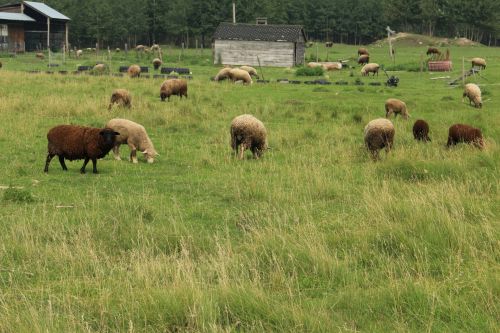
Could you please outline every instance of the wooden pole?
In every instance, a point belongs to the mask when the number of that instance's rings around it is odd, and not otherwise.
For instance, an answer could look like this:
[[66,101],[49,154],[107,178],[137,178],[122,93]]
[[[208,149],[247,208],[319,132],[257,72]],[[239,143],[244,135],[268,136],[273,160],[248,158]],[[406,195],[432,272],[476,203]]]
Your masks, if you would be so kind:
[[49,66],[51,62],[50,42],[50,18],[47,17],[47,46],[48,52]]
[[258,63],[259,65],[259,69],[261,73],[262,79],[263,80],[265,80],[263,71],[261,65],[259,57],[257,56]]
[[463,56],[462,61],[462,81],[464,87],[465,85],[465,61]]
[[68,52],[69,50],[69,39],[68,35],[69,37],[68,30],[69,32],[68,23],[67,21],[65,24],[65,47],[68,48]]
[[237,23],[236,22],[236,14],[235,3],[233,0],[232,4],[233,20],[233,24]]
[[318,56],[318,44],[316,41],[316,62],[320,61],[317,59],[319,59]]

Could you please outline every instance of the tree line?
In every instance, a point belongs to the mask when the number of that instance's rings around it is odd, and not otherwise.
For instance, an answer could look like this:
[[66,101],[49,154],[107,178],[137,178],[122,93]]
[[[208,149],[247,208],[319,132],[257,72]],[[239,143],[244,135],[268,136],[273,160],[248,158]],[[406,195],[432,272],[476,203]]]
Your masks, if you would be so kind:
[[[242,23],[255,23],[256,17],[267,17],[269,24],[298,24],[303,25],[309,40],[329,41],[354,44],[367,44],[385,36],[387,26],[396,31],[419,33],[435,36],[464,37],[487,44],[496,45],[500,40],[500,0],[314,0],[236,0],[236,21]],[[47,0],[46,3],[71,18],[70,27],[70,43],[78,47],[89,47],[99,43],[100,47],[113,47],[127,45],[161,43],[173,43],[193,47],[197,44],[210,47],[213,33],[220,22],[232,21],[232,0],[124,0],[116,1],[94,0]]]

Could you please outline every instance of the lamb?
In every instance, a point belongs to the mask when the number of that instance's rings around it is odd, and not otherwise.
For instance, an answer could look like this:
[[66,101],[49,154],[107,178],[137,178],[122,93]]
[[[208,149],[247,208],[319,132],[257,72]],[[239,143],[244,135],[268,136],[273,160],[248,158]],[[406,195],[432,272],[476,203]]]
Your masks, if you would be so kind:
[[464,98],[468,96],[469,102],[470,105],[472,101],[473,102],[475,107],[478,108],[482,108],[482,103],[481,92],[480,88],[476,84],[470,83],[469,83],[465,85],[464,89],[462,102],[464,102]]
[[131,107],[131,96],[129,92],[125,89],[115,89],[112,94],[110,102],[107,110],[111,110],[113,104],[115,103],[123,106],[129,108]]
[[369,122],[365,127],[364,132],[364,137],[365,145],[372,155],[372,159],[377,160],[379,157],[379,149],[385,148],[387,155],[393,146],[395,132],[395,128],[390,120],[383,118],[379,118]]
[[48,152],[44,172],[47,173],[50,161],[56,154],[59,158],[59,161],[63,170],[67,172],[67,168],[64,159],[73,160],[85,159],[84,163],[80,171],[83,175],[87,164],[92,159],[93,169],[93,173],[98,173],[96,166],[97,160],[104,157],[114,146],[116,138],[119,133],[109,128],[96,128],[71,125],[60,125],[50,129],[47,135],[48,143]]
[[83,50],[80,49],[76,51],[76,57],[78,58],[82,56],[83,54]]
[[264,151],[268,149],[266,128],[262,122],[253,116],[248,114],[244,114],[234,118],[231,123],[230,129],[231,141],[231,146],[235,153],[238,154],[239,159],[243,159],[244,152],[247,148],[251,150],[254,158],[257,159],[261,157]]
[[441,53],[437,48],[433,47],[429,47],[426,53],[426,55],[441,55]]
[[230,67],[224,67],[226,68],[222,68],[215,77],[214,80],[215,81],[221,81],[229,78],[229,73],[232,68]]
[[378,77],[378,72],[380,67],[378,64],[374,63],[368,63],[362,67],[361,72],[362,76],[369,76],[369,73],[373,73],[373,75],[374,77],[376,73]]
[[35,54],[36,58],[43,60],[45,58],[44,54],[39,52],[40,53],[37,53]]
[[135,65],[135,64],[129,67],[127,71],[129,76],[132,78],[139,77],[141,72],[141,69],[139,65]]
[[137,156],[137,150],[141,151],[144,155],[148,163],[153,163],[155,157],[159,155],[156,151],[145,129],[142,125],[126,119],[115,118],[109,121],[106,125],[106,127],[110,128],[120,133],[116,138],[113,150],[114,158],[117,160],[121,160],[119,151],[120,145],[127,144],[130,149],[130,161],[134,163],[138,163]]
[[249,76],[256,77],[258,78],[258,75],[256,69],[252,67],[248,66],[242,66],[239,68],[246,71],[251,75]]
[[246,84],[252,84],[253,82],[250,75],[247,71],[238,68],[234,68],[229,71],[229,75],[230,79],[234,82],[238,81],[242,81]]
[[158,70],[161,65],[162,65],[162,63],[161,59],[157,58],[155,58],[154,60],[153,58],[152,64],[153,62],[153,66],[155,70]]
[[358,51],[358,56],[365,55],[369,55],[369,53],[367,49],[365,48],[359,48]]
[[415,140],[424,141],[424,142],[428,141],[432,141],[428,135],[429,131],[429,127],[428,123],[424,120],[418,119],[414,124],[413,129],[412,129]]
[[475,67],[479,67],[483,69],[487,68],[486,67],[486,61],[485,59],[476,57],[471,60],[473,69]]
[[369,55],[364,54],[360,56],[359,56],[358,60],[358,64],[365,64],[369,63]]
[[409,116],[405,102],[402,101],[398,99],[390,98],[386,100],[385,105],[386,114],[386,118],[389,118],[390,115],[394,113],[395,117],[399,114],[401,114],[404,119],[408,119]]
[[188,97],[187,92],[187,82],[186,80],[178,79],[166,79],[162,84],[160,90],[160,95],[161,101],[165,101],[165,97],[169,101],[171,95],[176,95],[180,97],[182,100],[182,96]]
[[454,124],[449,128],[449,132],[447,144],[447,148],[461,142],[465,143],[472,144],[481,150],[484,146],[484,143],[482,134],[480,129],[474,128],[471,126],[463,124]]

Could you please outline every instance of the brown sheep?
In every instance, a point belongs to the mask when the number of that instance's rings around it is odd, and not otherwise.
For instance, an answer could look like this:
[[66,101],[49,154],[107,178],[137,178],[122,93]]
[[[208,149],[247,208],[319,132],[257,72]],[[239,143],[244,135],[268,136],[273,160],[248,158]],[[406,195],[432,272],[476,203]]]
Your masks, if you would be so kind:
[[401,114],[404,119],[408,119],[409,116],[405,102],[402,101],[398,99],[390,98],[386,100],[385,105],[386,114],[386,118],[387,118],[391,117],[389,116],[394,113],[395,117],[399,114]]
[[141,69],[139,65],[135,65],[135,64],[129,67],[127,71],[129,76],[129,77],[134,78],[139,77],[141,72]]
[[229,72],[230,72],[232,68],[230,67],[224,67],[226,68],[222,68],[217,74],[214,79],[214,81],[221,81],[229,78]]
[[486,61],[485,59],[476,57],[471,60],[472,66],[473,67],[478,67],[484,69],[486,68]]
[[478,108],[482,108],[482,103],[481,92],[480,88],[476,84],[470,83],[469,83],[465,85],[463,94],[463,98],[462,102],[464,102],[465,97],[468,97],[470,105],[473,101],[475,107]]
[[97,160],[104,157],[114,146],[116,138],[119,133],[109,128],[95,128],[72,125],[60,125],[50,129],[47,135],[48,143],[48,153],[44,170],[47,174],[50,161],[56,154],[59,158],[59,161],[63,170],[67,171],[64,159],[73,160],[85,159],[84,164],[80,170],[81,174],[85,173],[85,168],[90,159],[93,164],[93,173],[98,173],[96,166]]
[[378,77],[378,72],[380,67],[378,64],[374,63],[368,63],[362,67],[361,72],[362,76],[369,76],[369,73],[373,73],[373,75],[374,77],[376,73]]
[[423,120],[419,119],[414,124],[413,129],[412,129],[415,140],[424,141],[424,142],[428,141],[432,141],[428,135],[429,131],[429,126],[427,122]]
[[472,144],[481,150],[484,146],[484,143],[482,134],[480,129],[474,128],[468,125],[462,124],[454,124],[449,128],[449,132],[447,144],[447,148],[461,142],[465,143]]
[[365,126],[364,133],[364,138],[365,144],[367,148],[370,152],[374,160],[377,160],[379,157],[379,150],[385,148],[387,155],[393,146],[394,140],[395,130],[394,126],[391,121],[384,118],[380,118],[371,121]]
[[358,56],[365,55],[369,55],[369,53],[367,49],[365,48],[359,48],[358,51]]
[[441,55],[441,53],[437,48],[433,47],[429,47],[426,53],[426,55]]
[[364,54],[360,56],[359,56],[358,60],[358,64],[364,65],[365,64],[369,63],[369,55]]
[[152,64],[153,62],[153,66],[155,70],[158,70],[161,65],[162,65],[162,63],[161,59],[157,58],[155,58],[154,60],[153,58]]
[[162,84],[160,90],[160,95],[161,101],[165,101],[165,97],[169,101],[171,95],[176,95],[180,97],[182,100],[182,96],[188,97],[187,92],[188,89],[186,80],[178,79],[166,79]]
[[43,53],[37,53],[35,54],[36,58],[43,60],[45,57]]
[[247,148],[251,150],[255,159],[260,158],[264,152],[264,151],[268,149],[267,140],[267,132],[263,123],[252,115],[245,114],[236,117],[232,120],[230,128],[231,142],[231,146],[235,153],[238,154],[239,159],[243,159],[244,152]]
[[250,75],[247,71],[238,68],[234,68],[229,71],[229,75],[230,79],[234,82],[238,81],[242,81],[246,84],[252,84],[253,82]]
[[131,107],[131,96],[129,92],[125,89],[115,89],[112,94],[108,109],[110,111],[114,103],[129,108]]

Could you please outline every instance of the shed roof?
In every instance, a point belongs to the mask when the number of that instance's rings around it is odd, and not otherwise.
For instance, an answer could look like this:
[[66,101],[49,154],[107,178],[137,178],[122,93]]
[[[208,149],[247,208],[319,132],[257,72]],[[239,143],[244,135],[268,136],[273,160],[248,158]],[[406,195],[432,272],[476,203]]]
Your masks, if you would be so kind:
[[16,13],[4,12],[0,12],[0,20],[18,21],[31,22],[35,21],[35,20],[28,16],[22,13]]
[[235,40],[258,41],[270,41],[291,42],[295,42],[299,39],[301,35],[305,38],[303,27],[299,25],[271,25],[267,24],[263,25],[249,24],[238,23],[236,24],[224,22],[219,24],[214,34],[213,38],[219,40]]
[[50,7],[44,3],[28,1],[23,1],[25,5],[26,5],[35,10],[39,12],[45,16],[51,18],[49,19],[69,20],[71,19],[61,13]]

